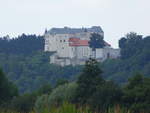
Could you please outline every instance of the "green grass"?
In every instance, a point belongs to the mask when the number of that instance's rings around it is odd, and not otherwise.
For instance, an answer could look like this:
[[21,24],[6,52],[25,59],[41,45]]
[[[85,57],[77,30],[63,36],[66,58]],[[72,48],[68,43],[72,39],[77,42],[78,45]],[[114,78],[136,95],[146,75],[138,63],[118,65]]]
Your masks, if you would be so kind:
[[[98,113],[100,112],[95,112],[89,111],[91,110],[87,107],[83,108],[82,107],[77,109],[75,105],[74,104],[70,104],[66,102],[65,103],[60,106],[61,107],[55,107],[57,106],[49,108],[48,107],[48,106],[43,109],[39,111],[34,110],[36,111],[32,111],[29,113]],[[115,108],[109,108],[107,112],[104,113],[131,113],[130,111],[124,108],[122,108],[118,105],[118,106],[113,107]],[[0,109],[0,113],[22,113],[20,112],[6,111],[4,111]]]

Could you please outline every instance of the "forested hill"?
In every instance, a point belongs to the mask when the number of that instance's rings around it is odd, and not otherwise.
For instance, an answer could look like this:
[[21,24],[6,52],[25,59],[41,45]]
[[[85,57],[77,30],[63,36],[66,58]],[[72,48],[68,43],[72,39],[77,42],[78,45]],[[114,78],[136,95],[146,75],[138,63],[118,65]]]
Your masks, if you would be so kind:
[[150,78],[150,36],[144,37],[135,33],[130,33],[123,37],[119,40],[119,46],[121,49],[121,59],[117,60],[110,60],[106,61],[101,65],[103,65],[104,75],[107,79],[112,79],[120,83],[124,83],[126,82],[128,78],[138,73],[140,73],[146,76],[149,76]]
[[[78,66],[74,67],[70,66],[62,67],[50,64],[49,63],[49,56],[52,54],[43,52],[44,48],[44,40],[43,36],[30,35],[26,35],[24,34],[15,38],[10,38],[6,37],[0,38],[0,65],[6,74],[8,78],[14,82],[18,87],[20,92],[22,93],[26,92],[30,92],[37,89],[43,85],[47,83],[54,85],[53,84],[59,79],[64,79],[73,80],[78,76],[82,69],[82,66]],[[131,33],[120,39],[119,44],[120,49],[121,47],[121,53],[122,57],[120,59],[112,60],[108,60],[102,63],[101,64],[103,71],[103,76],[104,78],[114,80],[119,83],[125,83],[129,77],[130,77],[136,74],[136,73],[140,73],[146,76],[150,76],[150,36],[144,37],[135,33]]]
[[31,92],[46,84],[50,84],[54,85],[55,82],[59,79],[67,79],[72,80],[74,76],[78,74],[81,70],[80,66],[76,67],[69,66],[65,67],[62,67],[54,65],[49,64],[49,56],[53,53],[48,53],[43,51],[44,49],[44,40],[43,36],[29,35],[22,34],[22,35],[15,38],[3,37],[0,38],[0,66],[3,70],[9,79],[13,81],[17,86],[18,87],[20,92],[22,93],[27,92]]

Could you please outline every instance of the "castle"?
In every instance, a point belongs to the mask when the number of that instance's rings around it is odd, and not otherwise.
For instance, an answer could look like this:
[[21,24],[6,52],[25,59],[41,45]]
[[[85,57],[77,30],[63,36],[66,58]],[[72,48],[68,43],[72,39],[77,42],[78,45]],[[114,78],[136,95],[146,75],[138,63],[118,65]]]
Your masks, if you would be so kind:
[[93,52],[89,45],[90,38],[92,33],[97,33],[102,36],[104,37],[104,33],[101,27],[99,26],[94,26],[90,28],[71,28],[67,27],[61,28],[52,28],[52,29],[48,31],[46,29],[44,37],[45,39],[45,51],[53,52],[53,55],[50,56],[50,63],[59,65],[63,66],[70,65],[80,65],[84,64],[87,59],[91,58],[95,58],[99,61],[103,61],[109,58],[115,59],[116,58],[120,57],[120,49],[113,49],[109,43],[105,42],[105,47],[101,48],[97,48],[95,52]]

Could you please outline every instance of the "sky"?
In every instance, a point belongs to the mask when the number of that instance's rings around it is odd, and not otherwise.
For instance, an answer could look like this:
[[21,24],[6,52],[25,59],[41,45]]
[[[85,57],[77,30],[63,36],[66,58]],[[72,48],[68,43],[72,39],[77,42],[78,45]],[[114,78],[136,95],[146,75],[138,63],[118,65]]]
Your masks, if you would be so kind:
[[137,32],[137,33],[145,36],[150,35],[150,0],[0,0],[0,37],[7,35],[11,35],[9,36],[14,37],[23,34],[21,33],[42,35],[47,27],[47,29],[54,27],[62,27],[66,26],[71,27],[82,27],[101,26],[103,30],[105,35],[104,39],[108,42],[114,47],[117,48],[118,46],[118,40],[126,34],[130,32]]

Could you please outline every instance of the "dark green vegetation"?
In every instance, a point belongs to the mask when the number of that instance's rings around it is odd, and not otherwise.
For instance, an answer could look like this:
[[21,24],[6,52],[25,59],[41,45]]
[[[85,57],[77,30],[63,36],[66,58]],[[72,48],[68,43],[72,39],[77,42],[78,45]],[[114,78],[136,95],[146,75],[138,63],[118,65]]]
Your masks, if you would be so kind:
[[42,36],[30,35],[26,35],[25,34],[13,39],[9,39],[5,37],[4,38],[0,38],[0,65],[6,74],[8,78],[16,84],[19,89],[19,92],[22,93],[27,92],[31,92],[39,88],[45,84],[46,83],[51,83],[54,87],[54,85],[58,79],[65,79],[72,80],[75,75],[80,72],[81,69],[80,66],[76,67],[68,66],[63,68],[63,67],[58,66],[49,64],[49,56],[53,53],[45,53],[43,52],[44,48],[44,40]]
[[[0,38],[0,65],[10,80],[14,82],[17,86],[19,88],[19,92],[23,93],[26,92],[31,92],[37,89],[46,83],[50,83],[54,86],[55,82],[56,84],[57,79],[62,79],[72,80],[76,78],[76,74],[78,76],[82,69],[82,66],[78,66],[74,67],[70,66],[62,67],[54,65],[49,64],[49,56],[53,53],[47,53],[43,52],[44,46],[44,40],[42,36],[30,35],[26,35],[24,34],[14,39],[10,39],[6,37]],[[142,38],[142,36],[135,33],[129,33],[124,37],[120,39],[119,44],[119,45],[121,49],[121,55],[122,55],[121,59],[114,60],[108,60],[102,63],[101,65],[103,72],[102,76],[106,79],[109,80],[113,80],[118,83],[126,83],[128,79],[137,73],[140,73],[146,76],[150,76],[150,36],[149,36]],[[102,41],[101,47],[103,44],[103,38],[95,34],[95,35],[92,36],[97,38]],[[96,48],[98,47],[97,45]]]
[[96,48],[103,48],[105,45],[105,43],[103,39],[103,38],[105,38],[100,35],[96,33],[93,33],[91,37],[90,36],[90,40],[89,44],[91,48],[95,51]]
[[[0,39],[0,65],[10,80],[12,80],[19,88],[19,92],[23,93],[24,92],[30,92],[37,89],[46,83],[48,83],[55,84],[56,80],[62,78],[70,80],[74,79],[75,76],[79,74],[81,70],[81,66],[77,66],[75,67],[69,66],[62,68],[62,67],[49,64],[49,55],[53,53],[46,53],[42,52],[44,48],[44,40],[42,36],[31,35],[27,35],[23,34],[17,38],[11,39],[5,38],[7,37],[1,38]],[[138,35],[134,33],[131,33],[126,36],[120,39],[119,44],[121,51],[122,58],[121,59],[113,60],[108,60],[103,63],[102,64],[102,68],[104,72],[103,74],[103,78],[116,81],[118,83],[123,83],[127,82],[128,78],[137,73],[141,73],[145,75],[146,76],[150,76],[150,49],[149,51],[150,43],[150,38],[149,36],[144,38],[143,39],[141,35]],[[92,36],[97,38],[102,41],[101,47],[103,44],[103,38],[95,34]],[[96,41],[92,41],[93,43]],[[95,47],[92,46],[94,49]],[[96,48],[98,47],[97,45]]]
[[89,44],[90,48],[92,48],[93,53],[94,51],[94,57],[96,57],[96,49],[99,48],[103,48],[105,45],[104,37],[102,35],[95,33],[93,33],[90,38]]
[[4,53],[10,55],[10,54],[17,55],[29,55],[36,52],[41,50],[42,52],[44,48],[43,44],[44,46],[44,40],[43,36],[29,35],[22,34],[22,35],[15,38],[10,39],[9,36],[4,37],[0,38],[0,53]]
[[[77,67],[70,66],[62,67],[54,65],[49,64],[49,56],[53,53],[46,53],[42,52],[44,46],[44,42],[43,37],[39,36],[31,35],[23,35],[19,37],[14,39],[10,39],[4,38],[0,39],[0,65],[5,72],[0,71],[0,106],[4,109],[9,109],[9,110],[27,113],[35,109],[38,113],[49,113],[44,111],[52,110],[53,107],[59,108],[65,102],[71,103],[71,105],[69,104],[66,106],[75,106],[80,109],[86,106],[92,111],[101,112],[105,113],[116,106],[120,106],[124,111],[132,113],[150,113],[150,78],[148,78],[150,75],[150,36],[144,38],[140,35],[133,33],[131,33],[120,39],[119,44],[121,51],[121,55],[122,55],[120,59],[113,60],[109,59],[101,64],[97,63],[93,58],[87,61],[85,66],[75,66]],[[18,88],[20,93],[19,94],[16,85]],[[7,76],[10,79],[8,81]],[[113,80],[114,82],[110,81]]]
[[21,55],[12,55],[0,54],[0,64],[6,74],[11,81],[12,81],[18,86],[19,90],[20,93],[29,92],[31,92],[37,89],[46,83],[50,83],[54,86],[57,80],[62,78],[72,80],[75,74],[80,72],[80,65],[79,67],[75,67],[69,66],[63,68],[63,67],[58,66],[49,64],[49,55],[52,53],[48,53],[38,52],[36,53],[25,57]]
[[126,37],[121,38],[119,42],[119,46],[121,49],[121,59],[113,60],[108,60],[103,63],[102,66],[104,73],[103,77],[104,76],[107,79],[116,81],[118,83],[126,83],[128,79],[129,78],[138,73],[140,73],[148,77],[150,77],[150,36],[144,37],[143,39],[142,35],[139,35],[135,33],[130,33],[125,36]]
[[[38,113],[52,113],[56,110],[59,113],[70,113],[79,109],[78,113],[82,110],[88,110],[84,112],[90,113],[94,112],[99,113],[113,113],[113,111],[109,111],[114,108],[117,110],[115,113],[149,113],[150,111],[150,78],[145,77],[139,74],[135,75],[134,77],[130,78],[127,84],[121,87],[111,81],[107,81],[102,78],[102,72],[97,61],[93,59],[89,59],[86,63],[81,74],[79,76],[76,82],[65,82],[61,85],[57,86],[53,89],[50,84],[49,86],[48,84],[42,87],[38,90],[32,93],[18,96],[16,94],[18,93],[11,93],[13,87],[11,88],[5,87],[5,90],[2,90],[3,93],[7,92],[10,96],[6,97],[8,100],[4,104],[3,99],[4,98],[1,98],[2,102],[0,106],[3,106],[0,109],[5,109],[7,110],[25,113],[32,112],[30,111],[34,110]],[[120,112],[120,106],[121,108],[124,112]],[[2,72],[1,75],[5,76]],[[8,81],[4,81],[5,84]],[[3,89],[3,85],[1,85],[2,89]],[[72,104],[67,104],[70,103]]]
[[13,83],[8,80],[0,68],[0,105],[4,103],[9,101],[10,100],[15,96],[18,96],[18,91],[16,87]]

